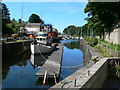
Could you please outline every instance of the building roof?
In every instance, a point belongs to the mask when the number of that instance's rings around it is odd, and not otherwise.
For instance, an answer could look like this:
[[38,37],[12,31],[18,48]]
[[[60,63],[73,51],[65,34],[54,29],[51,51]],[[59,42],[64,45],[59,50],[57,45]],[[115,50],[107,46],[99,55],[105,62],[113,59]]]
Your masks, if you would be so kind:
[[37,26],[42,24],[40,23],[28,23],[25,25],[37,25]]

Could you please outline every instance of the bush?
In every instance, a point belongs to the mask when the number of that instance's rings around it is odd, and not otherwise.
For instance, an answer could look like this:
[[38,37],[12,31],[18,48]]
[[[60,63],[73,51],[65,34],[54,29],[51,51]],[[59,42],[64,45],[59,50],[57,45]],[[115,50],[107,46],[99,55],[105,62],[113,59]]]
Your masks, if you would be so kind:
[[90,41],[89,39],[89,45],[93,47],[97,45],[98,43],[98,39],[94,38],[93,37]]
[[97,38],[93,38],[85,37],[85,38],[88,42],[89,45],[93,47],[98,44],[98,39]]

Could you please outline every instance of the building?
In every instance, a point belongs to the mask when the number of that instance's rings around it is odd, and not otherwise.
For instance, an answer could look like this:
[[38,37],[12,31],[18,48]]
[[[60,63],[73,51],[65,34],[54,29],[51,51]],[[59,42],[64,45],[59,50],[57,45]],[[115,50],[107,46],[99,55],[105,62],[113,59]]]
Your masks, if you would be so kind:
[[39,33],[40,31],[45,32],[49,32],[53,30],[53,28],[51,24],[47,24],[35,23],[27,23],[25,28],[29,33],[33,32],[31,33],[35,32],[33,33]]
[[26,26],[26,28],[28,32],[32,32],[36,33],[40,32],[41,28],[41,25],[43,24],[39,23],[27,23]]

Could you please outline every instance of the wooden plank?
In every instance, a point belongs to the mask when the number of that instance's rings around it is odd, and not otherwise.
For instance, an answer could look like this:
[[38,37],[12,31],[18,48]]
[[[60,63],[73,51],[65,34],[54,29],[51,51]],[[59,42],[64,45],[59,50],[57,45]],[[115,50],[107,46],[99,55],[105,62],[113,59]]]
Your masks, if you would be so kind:
[[45,71],[44,80],[43,79],[43,84],[45,84],[46,79],[47,75],[47,71]]
[[50,55],[48,59],[38,72],[36,74],[37,76],[42,77],[44,76],[44,72],[47,71],[47,77],[54,77],[54,73],[52,72],[55,72],[57,77],[59,77],[60,70],[62,57],[63,49],[64,45],[62,44],[60,44],[57,46],[58,50],[54,51],[51,56]]

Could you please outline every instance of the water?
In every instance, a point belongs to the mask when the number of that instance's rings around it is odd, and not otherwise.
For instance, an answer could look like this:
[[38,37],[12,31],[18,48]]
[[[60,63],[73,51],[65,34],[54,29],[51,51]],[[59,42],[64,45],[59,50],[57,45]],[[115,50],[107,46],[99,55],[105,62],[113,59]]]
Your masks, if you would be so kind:
[[[49,80],[47,84],[45,85],[42,84],[43,81],[44,80],[36,76],[35,75],[40,68],[41,68],[40,66],[44,64],[45,60],[39,55],[35,56],[30,54],[30,52],[28,52],[14,58],[6,60],[3,60],[3,67],[2,86],[4,88],[49,88],[55,84],[53,80]],[[70,75],[76,71],[80,68],[82,67],[82,65],[78,67],[73,69],[74,68],[68,68],[68,67],[81,64],[83,63],[83,54],[81,50],[79,48],[79,41],[77,40],[68,40],[66,41],[62,41],[62,44],[63,42],[65,46],[64,47],[62,63],[62,66],[67,66],[67,68],[61,68],[61,75],[59,80],[61,80]],[[46,57],[47,59],[50,54],[48,55],[44,55],[45,59]]]
[[78,65],[83,64],[83,52],[79,49],[80,45],[80,41],[76,40],[67,40],[69,41],[65,41],[61,42],[64,43],[64,50],[63,55],[62,66],[65,66],[67,68],[62,67],[64,68],[61,68],[61,76],[62,74],[61,78],[63,78],[61,80],[70,75],[76,71],[84,65],[82,65],[74,69],[70,66],[74,66]]

